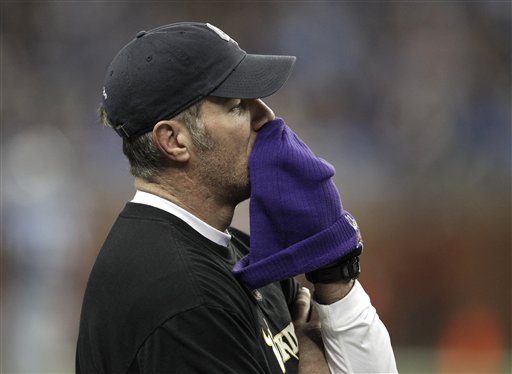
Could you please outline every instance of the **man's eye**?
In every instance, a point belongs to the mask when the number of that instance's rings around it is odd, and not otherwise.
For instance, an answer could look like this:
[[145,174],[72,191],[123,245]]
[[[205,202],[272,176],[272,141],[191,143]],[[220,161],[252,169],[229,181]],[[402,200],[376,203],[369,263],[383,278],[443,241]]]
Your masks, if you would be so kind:
[[240,101],[240,103],[234,106],[230,109],[231,112],[240,113],[244,110],[244,105],[243,101]]

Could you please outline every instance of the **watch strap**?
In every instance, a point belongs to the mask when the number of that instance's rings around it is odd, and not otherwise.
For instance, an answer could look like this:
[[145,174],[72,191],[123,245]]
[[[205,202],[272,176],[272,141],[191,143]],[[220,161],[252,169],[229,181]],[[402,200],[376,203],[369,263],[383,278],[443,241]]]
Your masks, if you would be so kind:
[[305,274],[307,280],[312,283],[331,283],[340,280],[349,280],[358,278],[361,271],[359,256],[362,252],[363,248],[362,242],[350,255],[344,257],[331,266],[321,268]]

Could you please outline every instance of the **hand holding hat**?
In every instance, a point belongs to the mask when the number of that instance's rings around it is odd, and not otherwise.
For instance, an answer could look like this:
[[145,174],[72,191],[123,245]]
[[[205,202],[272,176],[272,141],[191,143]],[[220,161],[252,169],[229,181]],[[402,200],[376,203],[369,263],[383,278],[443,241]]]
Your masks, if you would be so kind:
[[352,253],[361,244],[361,237],[356,221],[343,207],[337,189],[332,180],[335,170],[332,165],[317,157],[313,153],[280,118],[276,118],[259,131],[249,162],[251,185],[250,217],[251,247],[250,254],[239,261],[232,270],[238,279],[251,289],[255,289],[271,283],[318,269]]

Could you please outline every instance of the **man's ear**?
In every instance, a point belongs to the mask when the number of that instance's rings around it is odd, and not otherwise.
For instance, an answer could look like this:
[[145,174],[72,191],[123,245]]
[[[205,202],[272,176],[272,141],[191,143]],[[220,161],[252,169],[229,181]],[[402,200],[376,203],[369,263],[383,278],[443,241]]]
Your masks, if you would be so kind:
[[189,148],[190,142],[190,136],[184,125],[177,121],[171,120],[165,120],[157,122],[153,129],[153,139],[162,152],[168,156],[171,160],[179,162],[187,162],[190,158],[190,152]]

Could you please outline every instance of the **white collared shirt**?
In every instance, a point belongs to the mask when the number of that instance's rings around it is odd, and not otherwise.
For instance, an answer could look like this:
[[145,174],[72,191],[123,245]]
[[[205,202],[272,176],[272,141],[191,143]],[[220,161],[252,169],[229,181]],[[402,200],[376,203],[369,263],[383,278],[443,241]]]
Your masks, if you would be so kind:
[[165,211],[181,219],[199,233],[208,239],[222,246],[227,247],[231,239],[231,235],[229,233],[220,231],[209,225],[184,209],[166,199],[160,197],[153,194],[137,190],[135,195],[131,202],[135,203],[148,205]]

